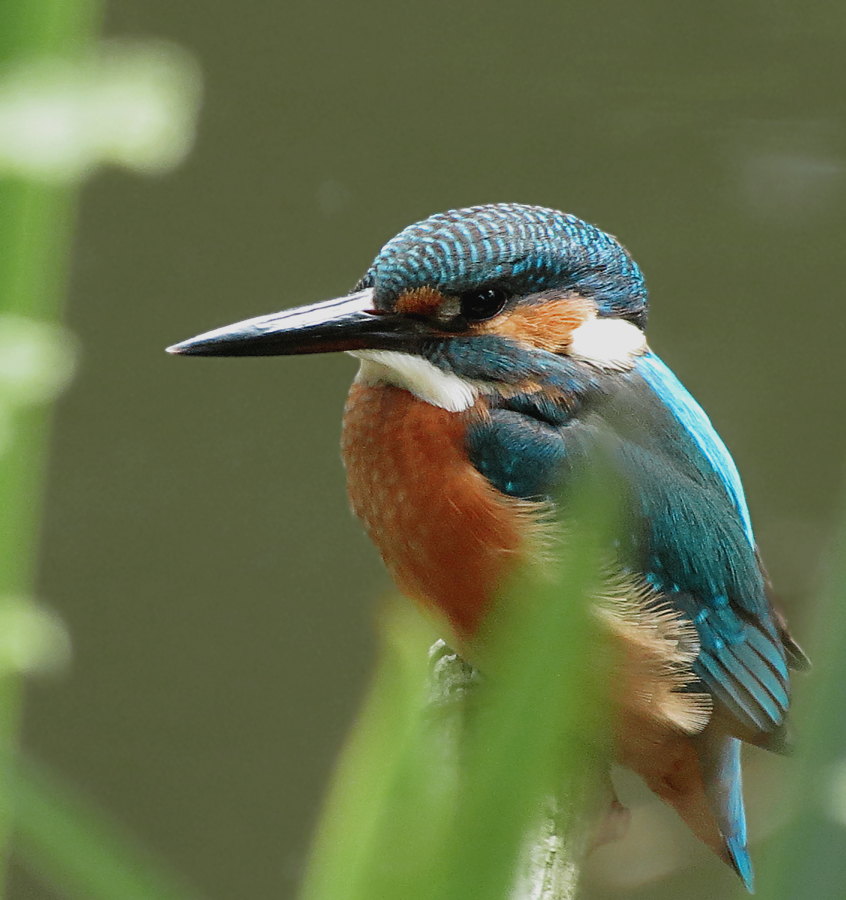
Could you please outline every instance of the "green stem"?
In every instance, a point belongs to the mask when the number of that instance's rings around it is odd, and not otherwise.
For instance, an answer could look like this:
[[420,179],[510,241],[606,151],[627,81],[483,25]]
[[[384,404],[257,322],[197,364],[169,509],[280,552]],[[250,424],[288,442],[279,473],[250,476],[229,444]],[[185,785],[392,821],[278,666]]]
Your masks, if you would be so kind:
[[[53,322],[59,318],[76,196],[76,188],[49,186],[17,179],[0,179],[0,295],[3,313]],[[0,468],[0,604],[11,598],[29,597],[33,594],[37,557],[37,544],[49,428],[49,410],[42,406],[15,408]],[[0,77],[8,66],[53,54],[74,55],[85,49],[94,32],[100,9],[98,0],[8,0],[0,5]],[[20,720],[21,686],[18,672],[0,672],[0,797],[10,797],[12,786],[12,767],[17,748]],[[9,804],[0,802],[0,897],[4,892],[6,862],[12,826]]]

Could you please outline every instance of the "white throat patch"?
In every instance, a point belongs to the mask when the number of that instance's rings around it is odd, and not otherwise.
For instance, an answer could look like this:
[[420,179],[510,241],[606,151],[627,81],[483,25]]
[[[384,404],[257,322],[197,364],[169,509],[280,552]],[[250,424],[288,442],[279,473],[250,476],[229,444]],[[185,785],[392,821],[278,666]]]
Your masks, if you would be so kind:
[[567,351],[570,356],[606,369],[630,369],[636,357],[646,352],[647,347],[645,335],[636,325],[621,319],[591,318],[573,331],[570,345]]
[[361,360],[357,381],[369,384],[388,384],[403,388],[425,402],[452,412],[461,412],[474,405],[480,392],[478,386],[451,373],[445,372],[421,357],[397,351],[377,350],[350,351],[352,355]]

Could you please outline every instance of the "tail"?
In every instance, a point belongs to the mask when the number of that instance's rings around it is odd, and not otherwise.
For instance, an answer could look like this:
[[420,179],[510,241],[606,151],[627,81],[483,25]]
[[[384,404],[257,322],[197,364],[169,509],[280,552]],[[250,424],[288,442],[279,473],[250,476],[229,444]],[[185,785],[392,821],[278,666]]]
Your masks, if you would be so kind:
[[693,833],[738,873],[748,891],[753,892],[753,872],[748,850],[741,781],[740,756],[741,741],[714,727],[713,721],[701,734],[675,742],[665,753],[642,754],[639,758],[631,760],[633,769],[643,776],[651,790],[674,808]]
[[695,740],[705,794],[720,832],[723,846],[717,851],[737,872],[749,892],[753,892],[753,869],[747,846],[747,833],[742,791],[741,756],[741,740],[719,732],[710,733],[709,728]]

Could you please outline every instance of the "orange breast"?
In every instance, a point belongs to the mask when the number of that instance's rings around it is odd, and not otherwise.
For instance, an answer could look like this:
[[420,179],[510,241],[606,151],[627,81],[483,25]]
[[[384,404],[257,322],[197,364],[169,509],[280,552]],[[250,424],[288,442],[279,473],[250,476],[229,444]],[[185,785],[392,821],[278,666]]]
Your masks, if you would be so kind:
[[483,414],[478,409],[455,414],[424,402],[398,387],[354,383],[344,415],[342,454],[347,469],[349,495],[353,509],[364,522],[401,592],[445,616],[459,638],[472,638],[510,566],[516,562],[524,544],[524,516],[515,503],[495,490],[469,462],[463,443],[469,418]]

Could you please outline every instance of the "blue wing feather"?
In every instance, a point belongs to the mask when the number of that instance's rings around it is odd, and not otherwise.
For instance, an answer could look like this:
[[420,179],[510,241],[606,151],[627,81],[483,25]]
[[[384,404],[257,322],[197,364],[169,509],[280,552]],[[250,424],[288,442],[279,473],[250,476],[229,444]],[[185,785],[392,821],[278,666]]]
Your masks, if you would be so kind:
[[678,420],[697,445],[723,483],[741,517],[749,542],[754,545],[754,540],[751,521],[740,477],[734,461],[703,410],[663,361],[650,351],[636,361],[635,369]]
[[557,404],[546,392],[499,399],[491,404],[490,417],[471,426],[466,439],[471,461],[498,489],[511,496],[534,498],[559,495],[580,469],[608,452],[625,485],[632,526],[620,540],[624,560],[694,623],[700,638],[701,650],[693,671],[746,730],[773,732],[783,723],[789,699],[786,657],[757,560],[749,515],[736,467],[703,411],[656,356],[643,357],[632,373],[609,375],[600,388],[580,396],[561,397]]
[[469,455],[477,469],[501,491],[509,496],[525,498],[543,498],[554,489],[567,456],[565,444],[559,429],[545,422],[511,409],[492,409],[489,419],[471,424],[466,435],[466,443]]

